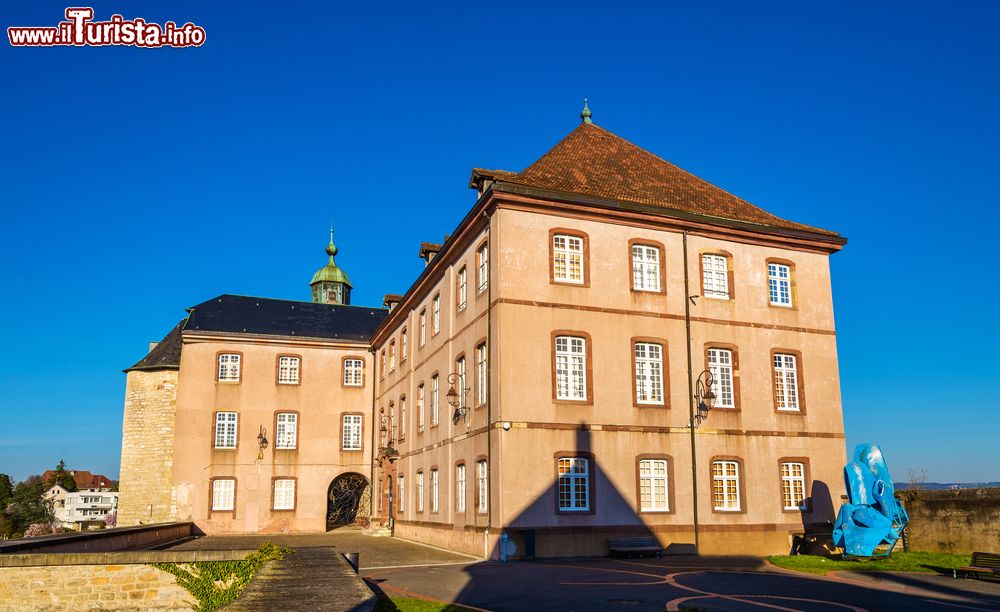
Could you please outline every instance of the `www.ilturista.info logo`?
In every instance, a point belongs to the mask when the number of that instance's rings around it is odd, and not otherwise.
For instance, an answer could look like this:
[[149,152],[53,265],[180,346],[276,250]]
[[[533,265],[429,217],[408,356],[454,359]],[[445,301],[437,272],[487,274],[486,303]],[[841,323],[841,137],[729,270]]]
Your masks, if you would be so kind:
[[206,34],[203,28],[189,22],[180,27],[170,20],[163,24],[149,23],[141,18],[127,20],[118,14],[112,15],[109,21],[93,22],[94,10],[90,7],[72,7],[65,10],[66,21],[62,21],[55,27],[8,27],[7,32],[11,46],[97,46],[118,45],[135,46],[148,48],[201,46],[205,42]]

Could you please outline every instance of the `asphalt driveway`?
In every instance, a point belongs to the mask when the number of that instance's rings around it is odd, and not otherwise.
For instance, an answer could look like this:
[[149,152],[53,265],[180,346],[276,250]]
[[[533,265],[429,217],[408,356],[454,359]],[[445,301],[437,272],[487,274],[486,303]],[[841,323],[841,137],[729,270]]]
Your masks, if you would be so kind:
[[495,611],[554,610],[579,611],[622,609],[640,611],[678,610],[683,607],[707,610],[848,610],[859,611],[892,610],[1000,610],[1000,585],[924,574],[882,574],[878,576],[847,574],[824,577],[793,573],[771,567],[760,560],[741,558],[681,557],[658,560],[623,560],[601,559],[499,563],[493,562],[401,568],[369,569],[362,574],[385,592],[450,601],[476,608]]
[[944,610],[1000,610],[1000,584],[928,574],[880,573],[838,573],[822,577],[776,568],[755,557],[715,557],[669,556],[662,559],[576,559],[502,563],[487,561],[399,539],[367,536],[356,530],[338,530],[327,534],[205,537],[178,545],[177,549],[223,550],[256,548],[264,539],[293,548],[329,547],[341,552],[360,552],[362,574],[373,587],[387,592],[446,601],[495,612],[623,610],[646,611],[679,610],[683,607],[704,610],[815,610],[819,611]]

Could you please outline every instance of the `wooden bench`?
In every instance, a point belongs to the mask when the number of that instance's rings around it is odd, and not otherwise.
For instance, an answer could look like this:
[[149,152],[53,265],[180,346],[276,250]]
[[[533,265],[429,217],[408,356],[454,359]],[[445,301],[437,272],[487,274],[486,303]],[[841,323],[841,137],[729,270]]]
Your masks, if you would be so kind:
[[983,575],[1000,578],[1000,554],[980,552],[973,552],[970,566],[962,567],[956,570],[957,573],[964,573],[967,577],[971,574],[978,575]]
[[640,554],[649,553],[654,554],[658,559],[662,554],[663,548],[655,538],[650,537],[648,538],[632,538],[610,539],[607,540],[611,554],[623,554],[630,555],[634,553]]

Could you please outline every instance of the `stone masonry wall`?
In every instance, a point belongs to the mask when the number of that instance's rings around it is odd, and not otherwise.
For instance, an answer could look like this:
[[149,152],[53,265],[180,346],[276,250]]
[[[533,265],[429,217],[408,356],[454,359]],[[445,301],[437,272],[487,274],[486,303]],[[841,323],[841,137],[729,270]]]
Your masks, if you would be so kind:
[[127,375],[123,427],[120,481],[120,501],[117,526],[128,526],[173,521],[176,513],[172,492],[173,449],[178,377],[177,370],[131,371]]
[[910,519],[907,529],[910,547],[913,551],[946,552],[969,554],[974,551],[1000,552],[1000,488],[984,488],[957,490],[899,490],[898,495],[903,501]]
[[102,610],[189,611],[195,598],[176,583],[172,575],[147,565],[73,565],[65,566],[0,567],[0,612],[83,610]]

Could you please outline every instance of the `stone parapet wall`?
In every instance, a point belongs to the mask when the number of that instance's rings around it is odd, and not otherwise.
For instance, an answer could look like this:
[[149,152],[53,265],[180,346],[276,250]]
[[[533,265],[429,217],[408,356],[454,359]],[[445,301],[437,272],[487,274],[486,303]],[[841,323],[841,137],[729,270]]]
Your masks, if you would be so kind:
[[73,565],[61,566],[0,567],[0,612],[75,610],[103,610],[190,611],[194,597],[177,584],[172,575],[147,565]]
[[[109,553],[115,551],[136,551],[186,539],[201,534],[196,531],[193,523],[184,522],[114,528],[96,531],[49,535],[0,542],[0,567],[7,566],[12,556],[49,556],[53,553],[73,553],[85,555],[92,553]],[[93,558],[86,563],[101,563],[99,559]]]
[[198,551],[194,550],[168,551],[137,551],[102,553],[0,554],[0,612],[75,610],[105,611],[118,610],[170,611],[191,610],[195,597],[177,584],[174,576],[148,565],[152,563],[190,563],[202,561],[229,561],[245,559],[253,550]]
[[975,551],[1000,552],[1000,488],[982,488],[955,490],[904,490],[897,493],[902,500],[910,519],[907,529],[910,549],[915,551],[946,552],[969,554]]
[[178,372],[174,370],[132,371],[127,374],[123,426],[120,483],[120,502],[116,524],[123,526],[164,522],[174,520],[176,512],[172,489],[172,481],[175,417],[177,398]]

